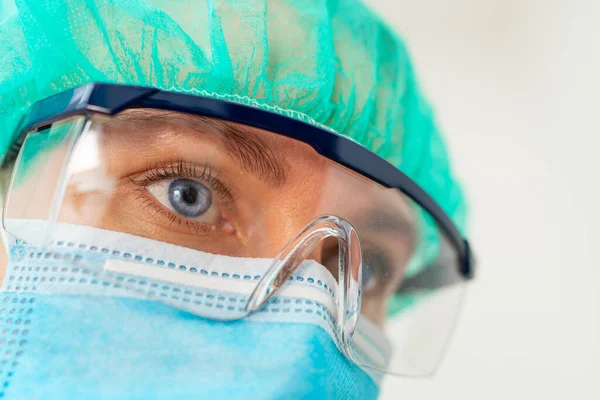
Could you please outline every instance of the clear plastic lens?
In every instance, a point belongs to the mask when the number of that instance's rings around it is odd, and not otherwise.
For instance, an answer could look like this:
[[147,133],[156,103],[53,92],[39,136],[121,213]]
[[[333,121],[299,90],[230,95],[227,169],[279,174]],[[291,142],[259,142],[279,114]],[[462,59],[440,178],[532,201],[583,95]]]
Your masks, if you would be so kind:
[[[429,214],[397,190],[388,189],[319,155],[309,145],[258,129],[212,119],[159,110],[128,110],[117,116],[70,119],[28,134],[17,161],[4,214],[5,229],[16,236],[34,244],[60,240],[65,226],[82,226],[133,235],[119,244],[119,252],[105,251],[105,268],[96,272],[111,280],[116,273],[129,276],[118,283],[142,296],[152,297],[203,316],[219,319],[219,309],[185,300],[180,294],[165,298],[155,294],[148,283],[143,289],[127,282],[144,282],[177,288],[178,293],[192,292],[193,281],[218,291],[222,275],[207,267],[223,261],[213,256],[228,256],[260,273],[247,274],[240,270],[236,290],[244,296],[229,312],[227,319],[242,318],[276,291],[286,290],[285,280],[294,279],[295,270],[325,271],[323,280],[314,280],[315,296],[327,295],[325,307],[337,320],[343,351],[360,365],[377,370],[407,375],[429,374],[444,351],[462,300],[458,258]],[[136,236],[178,246],[174,251],[191,255],[177,263],[155,264],[155,260],[123,258]],[[31,229],[30,221],[36,221],[37,229]]]
[[[67,167],[75,142],[82,131],[85,122],[83,116],[59,122],[27,135],[16,162],[19,168],[14,168],[4,211],[4,228],[18,237],[26,238],[31,244],[46,245],[52,240],[50,231],[51,225],[57,218],[57,210],[60,209]],[[26,227],[29,220],[36,220],[46,224],[46,229],[31,230]]]
[[[402,376],[427,376],[433,374],[444,356],[453,333],[458,316],[461,310],[465,291],[464,279],[459,273],[458,256],[447,241],[445,235],[438,231],[439,240],[423,244],[413,257],[426,261],[422,264],[413,264],[394,296],[388,299],[388,312],[383,331],[389,346],[388,357],[384,360],[373,360],[362,355],[356,342],[350,346],[353,359],[360,365]],[[423,227],[423,229],[437,229],[436,225]],[[355,340],[366,340],[358,335]]]

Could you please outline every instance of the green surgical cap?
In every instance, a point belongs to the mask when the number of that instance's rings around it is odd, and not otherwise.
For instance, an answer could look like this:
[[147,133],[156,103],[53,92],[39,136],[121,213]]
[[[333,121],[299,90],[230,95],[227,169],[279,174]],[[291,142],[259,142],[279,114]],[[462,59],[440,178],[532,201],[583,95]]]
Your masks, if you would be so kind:
[[[31,104],[52,94],[90,82],[124,83],[222,98],[254,105],[332,129],[356,141],[392,163],[423,187],[453,219],[460,229],[464,229],[465,211],[462,193],[451,173],[447,151],[433,118],[431,108],[421,94],[404,43],[376,16],[357,0],[15,0],[0,0],[0,154],[4,153],[15,137],[15,129]],[[425,241],[437,241],[430,228],[421,234]]]

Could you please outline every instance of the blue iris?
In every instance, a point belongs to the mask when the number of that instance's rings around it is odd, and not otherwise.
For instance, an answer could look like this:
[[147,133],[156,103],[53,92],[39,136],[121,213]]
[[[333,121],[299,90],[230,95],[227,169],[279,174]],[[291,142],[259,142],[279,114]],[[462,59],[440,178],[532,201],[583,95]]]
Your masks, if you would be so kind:
[[212,193],[207,187],[198,182],[186,179],[175,179],[169,184],[168,193],[169,201],[174,210],[178,213],[188,218],[194,218],[199,216],[206,212],[210,207],[212,203]]

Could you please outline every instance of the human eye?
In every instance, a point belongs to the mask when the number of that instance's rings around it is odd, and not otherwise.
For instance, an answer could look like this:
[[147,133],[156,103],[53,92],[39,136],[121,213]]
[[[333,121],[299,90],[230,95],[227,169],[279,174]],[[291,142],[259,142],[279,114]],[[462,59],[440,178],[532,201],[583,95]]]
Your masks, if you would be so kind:
[[152,184],[147,187],[148,192],[158,200],[162,204],[173,212],[186,218],[206,223],[214,223],[217,216],[217,208],[213,203],[212,194],[211,190],[201,183],[193,180],[180,178],[168,179]]
[[138,187],[139,196],[136,198],[141,201],[141,207],[155,212],[163,216],[171,227],[184,227],[192,233],[209,234],[220,228],[226,228],[230,226],[227,215],[232,201],[231,192],[231,187],[224,183],[220,173],[207,162],[201,165],[194,162],[179,161],[177,162],[158,165],[148,169],[139,176],[131,179]]
[[374,295],[386,289],[382,287],[387,281],[387,276],[391,267],[387,256],[380,250],[368,248],[364,250],[363,257],[364,258],[362,280],[363,290],[363,294],[367,295]]

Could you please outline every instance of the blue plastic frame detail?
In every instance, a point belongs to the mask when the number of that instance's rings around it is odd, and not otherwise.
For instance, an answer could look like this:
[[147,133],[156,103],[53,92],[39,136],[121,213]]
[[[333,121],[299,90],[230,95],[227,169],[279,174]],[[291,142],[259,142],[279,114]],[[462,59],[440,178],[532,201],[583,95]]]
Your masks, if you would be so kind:
[[307,143],[321,155],[358,173],[388,188],[398,189],[430,213],[445,232],[460,257],[460,273],[466,279],[470,279],[474,276],[475,268],[468,240],[463,238],[453,222],[436,202],[417,184],[397,168],[371,151],[343,136],[307,123],[269,111],[229,101],[187,94],[165,91],[153,88],[101,83],[91,83],[55,95],[34,104],[22,124],[21,133],[33,130],[71,116],[98,113],[108,115],[114,115],[128,108],[151,108],[182,112],[216,118],[248,125]]

